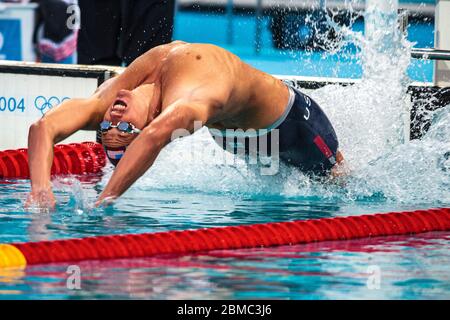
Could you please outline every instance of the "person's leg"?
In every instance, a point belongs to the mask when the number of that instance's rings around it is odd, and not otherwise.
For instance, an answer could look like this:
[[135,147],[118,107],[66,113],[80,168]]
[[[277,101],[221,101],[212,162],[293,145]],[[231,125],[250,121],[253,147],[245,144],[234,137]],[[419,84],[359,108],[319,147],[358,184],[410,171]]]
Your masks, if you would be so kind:
[[127,66],[145,52],[156,46],[163,44],[168,43],[172,40],[175,0],[138,0],[132,1],[126,0],[122,0],[122,4],[123,28],[121,34],[119,49],[119,54]]
[[79,32],[77,51],[78,55],[78,63],[91,65],[96,64],[121,65],[121,60],[117,55],[118,34],[119,34],[121,25],[120,4],[120,0],[79,0],[79,4],[81,13],[81,28]]

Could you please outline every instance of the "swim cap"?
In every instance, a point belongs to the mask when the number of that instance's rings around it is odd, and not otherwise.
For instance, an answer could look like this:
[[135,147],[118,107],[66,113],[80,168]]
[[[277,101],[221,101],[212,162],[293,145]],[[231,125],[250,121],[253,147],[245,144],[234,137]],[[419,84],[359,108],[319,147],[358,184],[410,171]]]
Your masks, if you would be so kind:
[[117,165],[123,156],[126,150],[126,146],[122,147],[115,148],[109,147],[105,147],[104,145],[104,147],[106,154],[106,155],[111,163],[115,166],[117,166]]

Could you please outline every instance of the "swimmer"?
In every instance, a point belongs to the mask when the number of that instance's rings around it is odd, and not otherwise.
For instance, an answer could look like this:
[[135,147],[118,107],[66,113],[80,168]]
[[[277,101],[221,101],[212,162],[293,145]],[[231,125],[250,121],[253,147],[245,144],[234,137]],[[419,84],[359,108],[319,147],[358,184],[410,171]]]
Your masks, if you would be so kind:
[[[331,123],[325,114],[313,99],[288,84],[246,64],[233,54],[217,46],[206,44],[193,44],[177,41],[153,48],[141,56],[118,76],[105,82],[89,99],[69,99],[50,111],[42,118],[31,126],[29,132],[29,162],[31,181],[31,191],[27,202],[47,207],[56,205],[50,178],[54,145],[79,130],[100,130],[103,145],[108,158],[116,167],[112,177],[99,197],[96,205],[108,203],[121,195],[151,167],[160,152],[171,140],[173,131],[181,128],[193,134],[197,123],[209,128],[213,136],[218,136],[227,129],[264,129],[267,134],[277,128],[279,135],[279,156],[281,160],[305,172],[327,176],[339,175],[343,158],[338,149],[338,139]],[[230,151],[224,142],[223,147]]]

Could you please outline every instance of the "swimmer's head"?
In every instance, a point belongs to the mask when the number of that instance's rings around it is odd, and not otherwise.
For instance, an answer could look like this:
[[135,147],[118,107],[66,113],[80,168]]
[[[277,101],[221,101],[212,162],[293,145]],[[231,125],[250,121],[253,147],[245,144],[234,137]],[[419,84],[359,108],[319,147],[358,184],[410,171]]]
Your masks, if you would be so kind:
[[107,156],[112,164],[116,166],[125,153],[126,149],[129,145],[138,135],[142,129],[148,125],[152,118],[153,113],[150,108],[154,92],[154,85],[148,84],[140,86],[133,90],[120,90],[112,104],[105,113],[103,120],[100,126],[102,141]]

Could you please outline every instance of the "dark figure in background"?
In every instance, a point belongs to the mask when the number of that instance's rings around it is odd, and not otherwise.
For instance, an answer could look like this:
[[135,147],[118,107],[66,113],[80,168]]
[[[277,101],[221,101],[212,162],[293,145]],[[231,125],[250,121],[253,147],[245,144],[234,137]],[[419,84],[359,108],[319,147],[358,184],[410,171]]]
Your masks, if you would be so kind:
[[141,55],[156,46],[171,42],[173,31],[174,10],[175,0],[78,0],[81,12],[81,27],[78,40],[78,63],[93,65],[128,65]]
[[77,26],[70,24],[75,21],[71,19],[72,11],[71,6],[77,6],[77,0],[34,0],[39,6],[36,22],[36,26],[34,36],[34,40],[36,47],[38,56],[40,61],[46,63],[64,63],[68,64],[75,63],[74,56],[77,46],[77,37],[78,31]]
[[272,33],[272,38],[274,46],[278,49],[299,50],[334,50],[341,40],[341,36],[337,30],[331,25],[329,21],[333,21],[339,25],[344,25],[349,26],[351,21],[351,13],[345,12],[333,13],[323,10],[302,10],[287,8],[277,8],[271,11],[271,16],[269,28]]

